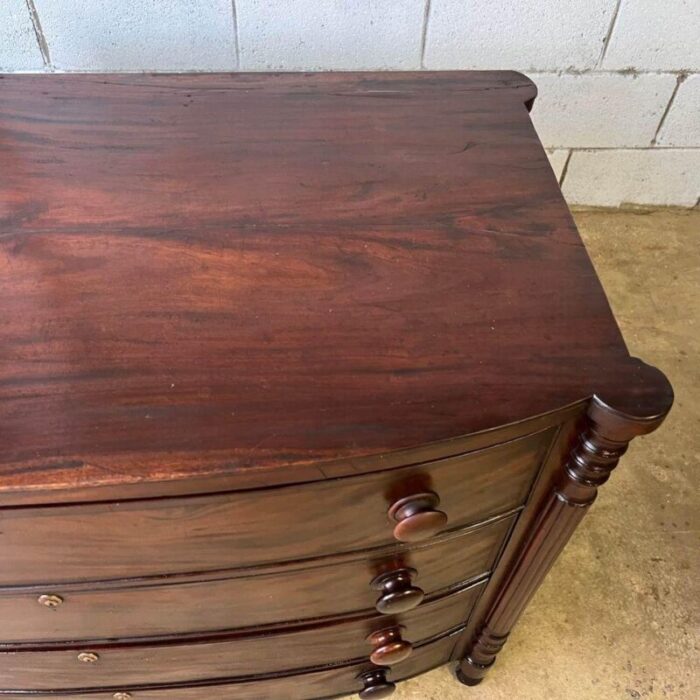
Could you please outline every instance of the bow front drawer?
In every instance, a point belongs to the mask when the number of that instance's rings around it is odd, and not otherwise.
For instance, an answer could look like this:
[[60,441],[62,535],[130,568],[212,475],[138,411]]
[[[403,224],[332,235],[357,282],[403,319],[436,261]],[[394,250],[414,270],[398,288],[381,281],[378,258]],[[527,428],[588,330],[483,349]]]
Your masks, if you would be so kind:
[[[378,549],[371,554],[357,553],[331,558],[331,564],[275,567],[273,572],[251,576],[242,571],[232,578],[220,574],[196,578],[181,577],[130,582],[109,582],[105,585],[83,584],[53,588],[6,589],[0,592],[1,643],[5,645],[80,640],[202,633],[218,630],[230,630],[302,620],[329,618],[378,608],[387,614],[416,607],[423,597],[487,575],[516,516],[510,515],[484,525],[444,537],[434,544],[413,546],[409,549]],[[380,575],[386,583],[383,587],[370,585]]]
[[[155,700],[279,700],[307,700],[311,698],[330,697],[355,693],[371,685],[366,678],[378,669],[368,661],[330,667],[259,679],[236,679],[228,677],[201,683],[164,686],[128,687],[89,690],[82,688],[78,692],[64,691],[56,693],[45,691],[32,692],[29,697],[39,700]],[[416,647],[414,656],[394,668],[382,671],[380,680],[391,684],[449,661],[461,629]],[[5,700],[27,700],[28,693],[8,691],[0,695]]]
[[266,673],[273,659],[278,673],[357,661],[371,657],[377,665],[399,667],[413,656],[415,646],[464,624],[483,586],[482,582],[430,601],[396,619],[375,614],[340,620],[323,625],[293,626],[286,630],[240,635],[210,635],[205,638],[186,639],[170,638],[166,644],[119,644],[97,643],[81,646],[70,643],[66,648],[48,651],[38,650],[0,653],[0,690],[49,690],[109,687],[131,688],[137,686],[195,682],[228,677],[241,677]]
[[552,434],[547,430],[487,449],[415,466],[393,469],[367,475],[268,489],[174,498],[147,499],[74,505],[6,508],[0,511],[0,585],[45,584],[209,571],[295,560],[376,547],[403,541],[428,540],[439,531],[449,531],[497,515],[524,503]]

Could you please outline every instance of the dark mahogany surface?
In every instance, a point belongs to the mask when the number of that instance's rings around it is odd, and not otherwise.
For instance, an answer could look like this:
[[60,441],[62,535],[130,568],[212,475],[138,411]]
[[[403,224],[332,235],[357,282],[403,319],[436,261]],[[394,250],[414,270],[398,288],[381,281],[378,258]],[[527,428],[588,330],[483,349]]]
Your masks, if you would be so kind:
[[[95,688],[174,683],[192,683],[230,676],[239,677],[261,675],[272,671],[280,673],[332,664],[356,662],[371,653],[375,643],[367,639],[370,633],[397,626],[397,620],[375,614],[334,621],[317,621],[313,624],[274,631],[193,639],[175,637],[162,644],[115,644],[111,641],[85,646],[77,644],[63,649],[0,652],[1,689],[32,689],[51,690],[86,687]],[[484,582],[438,597],[403,615],[400,620],[406,640],[418,644],[463,624],[483,586]],[[79,653],[88,650],[100,656],[97,663],[87,666],[76,659]]]
[[[129,686],[128,691],[134,698],[150,700],[258,700],[307,700],[311,698],[328,698],[357,692],[363,687],[357,676],[374,668],[367,660],[361,663],[326,666],[301,670],[285,676],[269,676],[254,680],[231,678],[208,679],[197,683],[146,685]],[[452,630],[438,638],[417,646],[411,658],[387,672],[387,676],[394,681],[410,677],[447,662],[459,636],[460,630]],[[26,700],[32,698],[71,700],[103,700],[114,697],[113,693],[124,692],[124,688],[117,686],[110,689],[93,690],[83,687],[75,691],[43,692],[0,690],[0,696],[5,700]]]
[[556,409],[600,392],[644,397],[659,390],[630,380],[639,365],[630,358],[526,110],[536,91],[530,80],[510,71],[415,74],[4,76],[0,85],[0,490],[10,491],[183,478],[370,455],[467,434]]
[[[411,567],[416,572],[411,579],[430,597],[459,585],[484,579],[495,564],[503,539],[508,536],[515,513],[492,523],[447,536],[417,548],[398,550],[390,547],[291,565],[175,577],[159,577],[24,588],[0,588],[1,651],[35,647],[60,647],[75,641],[123,638],[157,640],[172,635],[187,637],[235,629],[247,633],[253,628],[282,627],[301,620],[314,621],[373,612],[381,592],[371,587],[370,582],[381,573],[387,574],[401,567]],[[37,598],[48,591],[61,597],[59,609],[37,604]]]
[[0,510],[0,549],[3,564],[0,568],[0,586],[10,586],[206,572],[319,557],[396,544],[386,512],[394,498],[414,489],[423,491],[427,482],[444,495],[441,502],[449,516],[448,528],[452,531],[511,511],[524,503],[552,436],[546,432],[464,457],[454,457],[431,464],[339,480],[322,480],[299,486],[172,498],[149,498],[75,505],[70,503]]

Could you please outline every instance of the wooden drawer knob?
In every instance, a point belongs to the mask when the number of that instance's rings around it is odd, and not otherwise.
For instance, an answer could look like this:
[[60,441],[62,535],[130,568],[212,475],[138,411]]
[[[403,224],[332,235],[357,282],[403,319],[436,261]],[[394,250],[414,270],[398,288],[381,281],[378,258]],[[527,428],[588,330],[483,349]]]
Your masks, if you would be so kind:
[[387,680],[386,675],[387,669],[379,668],[361,674],[358,679],[362,681],[364,687],[359,693],[359,697],[364,700],[369,699],[376,700],[388,697],[393,693],[396,687],[395,684]]
[[413,585],[412,579],[416,572],[413,568],[401,568],[378,575],[370,584],[373,589],[381,591],[382,595],[376,600],[375,609],[382,614],[395,614],[402,613],[415,608],[421,603],[425,595],[423,590]]
[[401,499],[392,505],[388,512],[390,520],[396,523],[393,532],[395,538],[402,542],[415,542],[425,540],[440,532],[447,525],[448,517],[444,512],[437,510],[440,500],[437,494],[433,492],[426,492],[417,494]]
[[394,626],[373,632],[367,637],[367,641],[375,648],[370,655],[370,661],[379,666],[391,666],[407,659],[411,654],[413,650],[412,644],[402,638],[402,633],[403,627],[399,626]]

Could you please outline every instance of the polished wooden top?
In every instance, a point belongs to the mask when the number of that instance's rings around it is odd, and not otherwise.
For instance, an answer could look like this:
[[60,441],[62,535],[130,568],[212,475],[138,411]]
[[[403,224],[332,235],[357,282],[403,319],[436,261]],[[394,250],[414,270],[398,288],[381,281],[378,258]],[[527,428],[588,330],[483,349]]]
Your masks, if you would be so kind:
[[17,75],[0,78],[0,491],[181,478],[359,457],[481,431],[584,400],[596,392],[627,396],[641,406],[660,390],[628,355],[604,294],[564,202],[526,108],[537,92],[529,79],[512,72],[172,75]]

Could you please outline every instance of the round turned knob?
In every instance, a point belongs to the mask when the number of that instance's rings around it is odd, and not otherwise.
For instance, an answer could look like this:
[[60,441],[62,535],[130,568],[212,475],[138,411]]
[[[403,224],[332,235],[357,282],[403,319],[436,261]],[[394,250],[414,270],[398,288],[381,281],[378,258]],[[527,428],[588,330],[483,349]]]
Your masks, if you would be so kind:
[[399,626],[394,626],[373,632],[366,638],[374,648],[373,652],[370,655],[370,661],[379,666],[391,666],[405,660],[411,655],[413,648],[411,643],[401,638],[403,627]]
[[448,517],[444,512],[436,509],[440,502],[438,495],[432,492],[426,492],[417,494],[401,499],[392,505],[388,512],[389,518],[396,523],[393,532],[395,539],[402,542],[413,542],[425,540],[433,536],[443,529],[447,523]]
[[359,697],[364,700],[370,699],[375,700],[388,697],[395,691],[396,685],[386,679],[386,675],[387,669],[381,668],[377,668],[362,674],[358,677],[362,682],[364,687],[359,693]]
[[396,614],[405,612],[418,606],[422,601],[425,595],[423,590],[413,585],[412,578],[416,573],[415,569],[405,568],[401,568],[378,575],[370,584],[373,589],[382,591],[382,595],[376,600],[375,609],[382,614]]
[[113,700],[129,700],[133,697],[131,693],[127,692],[115,692],[112,697],[113,697]]
[[77,657],[80,662],[89,664],[96,663],[99,659],[99,655],[94,652],[80,652]]

